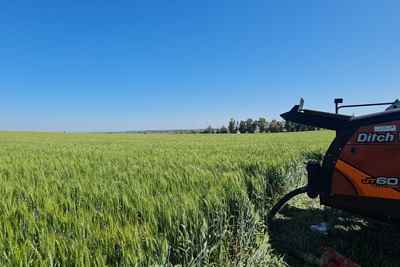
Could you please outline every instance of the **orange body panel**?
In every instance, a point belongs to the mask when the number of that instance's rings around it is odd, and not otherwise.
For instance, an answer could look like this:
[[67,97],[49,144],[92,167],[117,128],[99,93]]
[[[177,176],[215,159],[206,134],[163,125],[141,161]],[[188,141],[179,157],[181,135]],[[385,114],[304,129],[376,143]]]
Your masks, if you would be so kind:
[[[369,175],[348,164],[343,161],[339,160],[336,165],[336,170],[346,177],[352,184],[356,191],[358,196],[371,197],[377,198],[392,199],[400,199],[400,192],[394,188],[390,187],[379,186],[375,184],[368,183],[367,181],[375,181],[372,179],[376,178]],[[350,193],[343,193],[343,191],[339,191],[336,187],[340,186],[335,184],[343,183],[337,179],[333,179],[333,186],[332,191],[334,194],[351,195],[355,195]]]
[[[332,195],[356,195],[365,197],[400,200],[400,130],[400,121],[386,123],[383,125],[376,125],[368,127],[363,127],[358,130],[343,148],[339,158],[336,163],[332,179],[331,192]],[[348,184],[352,185],[352,191]]]

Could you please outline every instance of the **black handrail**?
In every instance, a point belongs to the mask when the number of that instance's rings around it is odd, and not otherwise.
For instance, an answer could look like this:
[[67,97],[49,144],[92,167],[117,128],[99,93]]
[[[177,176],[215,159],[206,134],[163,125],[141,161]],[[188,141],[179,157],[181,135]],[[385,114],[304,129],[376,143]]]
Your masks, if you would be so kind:
[[340,109],[347,108],[363,107],[372,106],[386,106],[395,104],[395,102],[390,102],[376,103],[364,104],[346,105],[338,105],[342,103],[343,103],[343,99],[338,98],[336,99],[335,100],[335,108],[336,114],[338,114]]

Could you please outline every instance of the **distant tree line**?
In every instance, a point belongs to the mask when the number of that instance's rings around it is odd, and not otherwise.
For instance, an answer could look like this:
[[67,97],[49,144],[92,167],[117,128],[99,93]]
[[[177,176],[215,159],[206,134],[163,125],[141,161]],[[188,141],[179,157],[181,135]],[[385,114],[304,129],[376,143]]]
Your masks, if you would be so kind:
[[285,121],[275,120],[269,121],[265,118],[262,117],[257,120],[250,119],[238,121],[234,119],[230,119],[227,125],[220,128],[213,128],[211,125],[202,131],[202,133],[214,133],[221,134],[234,133],[232,134],[241,133],[264,133],[287,132],[312,131],[319,130],[318,128],[301,124]]

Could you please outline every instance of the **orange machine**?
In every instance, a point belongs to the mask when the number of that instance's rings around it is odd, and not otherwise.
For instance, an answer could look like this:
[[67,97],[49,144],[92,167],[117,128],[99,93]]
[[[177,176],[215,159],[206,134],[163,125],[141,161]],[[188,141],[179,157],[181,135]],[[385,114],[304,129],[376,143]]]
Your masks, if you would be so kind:
[[[321,204],[328,206],[345,210],[358,214],[386,221],[400,222],[400,109],[399,102],[340,106],[342,99],[336,99],[336,114],[303,109],[303,101],[281,116],[288,121],[329,129],[336,131],[336,137],[325,155],[322,163],[313,161],[308,163],[307,167],[308,175],[308,185],[288,194],[271,210],[270,219],[282,208],[289,199],[301,193],[307,193],[312,199],[319,196]],[[390,105],[386,111],[357,117],[337,114],[340,109],[350,107],[377,106],[375,105]]]

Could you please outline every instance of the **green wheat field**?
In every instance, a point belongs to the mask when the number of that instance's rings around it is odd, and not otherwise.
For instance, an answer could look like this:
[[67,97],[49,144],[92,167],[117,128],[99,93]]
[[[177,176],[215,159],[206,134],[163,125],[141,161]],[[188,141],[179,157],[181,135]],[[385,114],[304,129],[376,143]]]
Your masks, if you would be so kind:
[[[323,246],[330,245],[365,266],[400,266],[400,261],[396,248],[400,247],[398,234],[393,234],[391,228],[321,208],[317,202],[300,196],[277,217],[273,232],[265,224],[265,217],[271,207],[283,194],[305,182],[304,162],[311,158],[321,158],[334,136],[331,131],[316,132],[240,135],[106,134],[24,133],[0,133],[0,266],[7,266],[304,266],[298,251],[319,255]],[[308,225],[320,222],[330,216],[338,219],[332,237],[323,237],[311,232]]]

